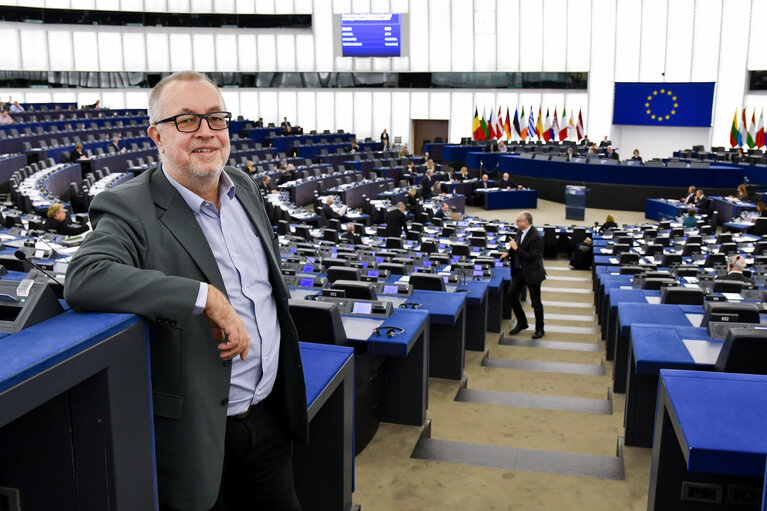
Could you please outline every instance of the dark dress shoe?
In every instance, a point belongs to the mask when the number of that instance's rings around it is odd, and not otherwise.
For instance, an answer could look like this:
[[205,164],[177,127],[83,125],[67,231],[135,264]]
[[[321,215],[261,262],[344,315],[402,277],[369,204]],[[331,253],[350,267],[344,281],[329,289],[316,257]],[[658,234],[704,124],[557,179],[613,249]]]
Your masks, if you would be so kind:
[[516,335],[528,328],[528,324],[517,324],[513,329],[509,331],[509,335]]
[[545,333],[543,330],[538,330],[540,331],[534,331],[536,332],[532,335],[532,339],[539,339],[543,337]]

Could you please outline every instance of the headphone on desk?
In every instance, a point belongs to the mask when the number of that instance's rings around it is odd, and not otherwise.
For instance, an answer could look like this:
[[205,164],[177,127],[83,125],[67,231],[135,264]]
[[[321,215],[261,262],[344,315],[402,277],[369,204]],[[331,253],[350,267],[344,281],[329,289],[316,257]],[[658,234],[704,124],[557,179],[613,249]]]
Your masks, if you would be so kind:
[[409,309],[417,309],[421,307],[421,303],[411,302],[407,302],[399,304],[398,308]]
[[380,329],[386,329],[386,336],[390,338],[404,333],[404,329],[399,327],[393,326],[382,325],[375,328],[374,327],[373,332],[376,336],[381,335]]

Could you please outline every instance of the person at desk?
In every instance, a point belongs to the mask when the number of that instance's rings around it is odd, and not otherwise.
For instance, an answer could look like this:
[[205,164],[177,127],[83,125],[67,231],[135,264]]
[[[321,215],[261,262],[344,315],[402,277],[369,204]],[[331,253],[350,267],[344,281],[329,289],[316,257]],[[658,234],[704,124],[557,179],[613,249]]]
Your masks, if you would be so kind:
[[471,179],[468,172],[468,168],[465,166],[460,169],[460,173],[457,175],[456,179],[461,182]]
[[694,205],[699,206],[700,206],[702,201],[705,197],[704,191],[702,189],[698,189],[695,193]]
[[612,146],[608,145],[606,149],[605,156],[605,158],[615,160],[619,160],[619,156],[618,153],[613,150]]
[[245,165],[245,172],[249,174],[250,175],[254,175],[257,171],[252,161],[253,160],[246,160]]
[[262,180],[258,185],[261,190],[263,194],[269,194],[278,193],[270,176],[269,175],[265,175]]
[[618,227],[618,226],[613,215],[609,214],[606,217],[605,221],[601,227],[599,228],[600,233],[604,233],[611,229],[614,229]]
[[631,161],[634,161],[639,163],[640,164],[644,163],[643,162],[642,157],[641,157],[638,149],[634,149],[632,159],[631,157]]
[[578,141],[578,145],[582,145],[586,147],[591,147],[591,143],[587,135],[584,135],[583,139],[579,142]]
[[413,187],[409,188],[406,196],[407,204],[407,211],[410,213],[415,214],[420,211],[420,204],[417,197],[417,189]]
[[402,149],[399,153],[398,156],[401,158],[406,157],[404,158],[408,158],[412,155],[411,154],[408,148],[407,144],[405,144]]
[[0,113],[0,125],[7,125],[12,124],[16,121],[10,116],[8,108],[3,108],[1,112]]
[[737,254],[730,257],[728,261],[728,271],[727,275],[721,277],[717,277],[716,280],[734,280],[748,283],[753,285],[754,281],[753,279],[744,275],[743,272],[746,266],[746,260],[741,255]]
[[402,202],[398,202],[395,207],[395,208],[387,212],[385,218],[386,226],[384,236],[387,237],[392,237],[399,238],[404,230],[405,234],[408,234],[405,210],[405,204]]
[[444,201],[441,205],[440,209],[434,214],[434,218],[438,218],[443,219],[448,218],[450,214],[450,207],[448,203]]
[[747,162],[747,159],[745,155],[742,147],[739,147],[736,153],[731,153],[730,158],[732,163]]
[[518,214],[516,219],[517,231],[516,240],[509,235],[508,251],[501,255],[500,259],[510,258],[512,279],[509,291],[510,302],[516,321],[516,326],[508,333],[513,336],[528,328],[528,322],[520,301],[520,296],[523,286],[527,286],[535,318],[535,331],[532,338],[537,339],[544,337],[544,312],[541,300],[541,282],[546,279],[542,256],[543,248],[543,240],[537,229],[532,225],[533,219],[531,213],[526,210]]
[[279,174],[277,178],[277,186],[282,185],[294,180],[294,176],[288,172],[286,165],[282,165],[279,170]]
[[120,146],[118,137],[115,136],[111,138],[111,141],[108,147],[108,148],[111,152],[118,153],[123,153],[127,151],[125,147]]
[[566,161],[572,161],[572,159],[576,157],[573,147],[568,147],[566,151],[565,158],[566,156]]
[[487,189],[491,188],[495,186],[494,182],[490,181],[489,178],[488,174],[483,174],[479,183],[477,186],[478,189]]
[[600,142],[599,146],[600,148],[604,147],[608,147],[611,145],[611,141],[609,140],[608,136],[604,136],[604,139]]
[[447,178],[446,180],[451,183],[459,182],[459,180],[457,177],[457,175],[452,167],[448,167]]
[[260,118],[255,122],[254,127],[257,128],[264,128],[264,122],[262,117],[258,117]]
[[587,162],[598,159],[594,146],[590,146],[588,150],[586,158]]
[[74,149],[70,155],[70,162],[74,163],[76,162],[80,159],[84,158],[83,147],[81,143],[76,143]]
[[334,196],[327,196],[325,203],[322,207],[322,211],[327,219],[335,219],[342,220],[347,211],[346,206],[339,206],[335,204]]
[[89,208],[95,229],[70,261],[64,293],[68,303],[76,310],[136,313],[147,319],[151,357],[158,494],[160,509],[300,509],[293,483],[292,442],[307,443],[308,435],[306,392],[296,330],[288,309],[289,291],[281,273],[280,254],[261,196],[253,180],[239,169],[225,166],[230,154],[229,114],[218,88],[203,74],[189,71],[171,74],[156,85],[149,97],[149,135],[159,150],[161,163],[125,184],[97,195]]
[[346,227],[346,231],[342,234],[341,239],[353,245],[360,245],[363,243],[360,235],[355,233],[355,225],[351,222],[347,222]]
[[435,188],[438,182],[437,178],[433,174],[433,169],[427,169],[424,177],[422,181],[422,195],[424,200],[428,200],[432,198]]
[[46,221],[44,222],[43,231],[54,231],[58,234],[73,236],[80,234],[89,230],[88,225],[72,224],[70,218],[62,203],[55,203],[48,208]]
[[100,107],[100,100],[97,99],[93,104],[87,105],[83,105],[82,109],[99,109]]
[[384,151],[388,149],[389,147],[389,134],[387,133],[387,129],[384,128],[380,136],[381,143],[382,149],[380,150]]
[[280,125],[280,126],[283,130],[284,131],[288,129],[288,128],[292,128],[291,123],[288,121],[286,115],[283,119],[283,120]]
[[756,210],[759,214],[760,217],[767,217],[767,204],[764,204],[766,203],[759,201],[756,205]]
[[684,228],[690,228],[694,227],[697,223],[698,219],[696,215],[696,211],[693,209],[687,210],[687,215],[683,219],[682,224]]
[[750,197],[747,188],[745,184],[740,184],[737,188],[737,192],[735,196],[730,196],[730,198],[736,199],[740,201],[749,201]]
[[501,190],[522,189],[523,187],[511,180],[508,173],[504,173],[501,180],[498,182],[498,186]]
[[695,203],[696,191],[696,187],[691,185],[688,189],[688,193],[686,197],[683,197],[680,201],[685,203],[688,204],[693,204]]

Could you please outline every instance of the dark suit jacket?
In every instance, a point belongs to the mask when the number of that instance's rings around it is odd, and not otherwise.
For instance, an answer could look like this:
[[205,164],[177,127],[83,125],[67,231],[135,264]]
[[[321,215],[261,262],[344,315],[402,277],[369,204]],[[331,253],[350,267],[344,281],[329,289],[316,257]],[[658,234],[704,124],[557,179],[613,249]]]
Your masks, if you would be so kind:
[[434,185],[439,181],[433,174],[431,178],[427,175],[425,175],[421,183],[422,189],[422,195],[424,199],[429,200],[433,195],[433,189]]
[[[125,184],[96,196],[89,209],[94,230],[75,254],[68,268],[65,290],[66,301],[77,310],[136,313],[148,320],[159,497],[161,504],[181,509],[209,509],[215,503],[221,477],[231,371],[231,363],[222,361],[205,316],[192,314],[200,282],[210,283],[225,294],[226,289],[212,251],[190,208],[159,168],[153,168]],[[289,292],[281,273],[279,245],[266,214],[262,197],[251,178],[238,169],[225,167],[235,186],[235,195],[252,221],[266,254],[281,333],[277,377],[272,391],[265,402],[294,441],[304,443],[309,438],[304,379],[298,346],[298,335],[289,313]]]
[[339,219],[339,221],[342,217],[329,206],[329,205],[325,203],[322,205],[322,209],[327,219]]
[[608,155],[606,152],[604,156],[610,159],[619,160],[619,156],[617,152],[615,151],[612,152],[612,153]]
[[72,224],[68,218],[62,220],[58,220],[54,218],[47,218],[43,226],[43,230],[48,231],[54,231],[59,234],[71,236],[80,234],[89,230],[88,225]]
[[394,209],[386,213],[385,219],[386,223],[385,237],[400,237],[403,231],[407,234],[406,215],[398,209]]
[[357,233],[344,232],[341,236],[342,240],[344,240],[349,243],[356,245],[362,244],[362,240],[360,235],[356,234]]
[[717,277],[716,281],[717,280],[731,280],[745,282],[750,284],[754,284],[754,280],[751,278],[746,276],[740,272],[729,272],[726,276],[722,277]]
[[599,145],[599,147],[606,147],[613,144],[612,143],[610,140],[602,140]]
[[511,188],[512,189],[516,189],[518,185],[516,183],[509,179],[510,180],[504,180],[502,179],[498,181],[497,186],[501,189]]
[[[535,226],[531,226],[521,243],[516,250],[508,249],[509,258],[511,265],[513,278],[519,273],[525,283],[529,285],[539,284],[547,277],[544,269],[542,256],[543,250],[543,241],[541,236]],[[514,268],[515,255],[519,255],[521,265],[521,269]]]
[[276,189],[272,180],[270,180],[268,184],[264,183],[264,181],[259,181],[258,186],[263,193],[269,193],[274,190]]

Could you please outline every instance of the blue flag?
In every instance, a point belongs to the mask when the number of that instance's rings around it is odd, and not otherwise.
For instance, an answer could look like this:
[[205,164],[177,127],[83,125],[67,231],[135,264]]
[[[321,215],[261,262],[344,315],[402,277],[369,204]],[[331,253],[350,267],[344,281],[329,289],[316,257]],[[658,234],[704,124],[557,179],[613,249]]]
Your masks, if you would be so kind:
[[690,83],[637,83],[615,82],[613,124],[664,126],[711,127],[711,121],[714,87],[714,82]]

